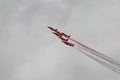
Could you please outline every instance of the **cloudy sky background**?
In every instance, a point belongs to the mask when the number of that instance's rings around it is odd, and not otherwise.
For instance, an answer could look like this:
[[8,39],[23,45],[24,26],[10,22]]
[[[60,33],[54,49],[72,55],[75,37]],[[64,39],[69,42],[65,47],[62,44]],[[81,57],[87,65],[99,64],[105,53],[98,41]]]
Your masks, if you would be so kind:
[[84,43],[89,46],[102,52],[120,61],[120,45],[119,47],[120,41],[120,13],[120,0],[56,0],[0,0],[0,80],[119,80],[120,76],[108,69],[91,59],[81,53],[77,51],[73,48],[66,46],[62,43],[53,35],[52,36],[51,32],[45,27],[49,25],[54,26],[60,30],[69,34],[74,38]]

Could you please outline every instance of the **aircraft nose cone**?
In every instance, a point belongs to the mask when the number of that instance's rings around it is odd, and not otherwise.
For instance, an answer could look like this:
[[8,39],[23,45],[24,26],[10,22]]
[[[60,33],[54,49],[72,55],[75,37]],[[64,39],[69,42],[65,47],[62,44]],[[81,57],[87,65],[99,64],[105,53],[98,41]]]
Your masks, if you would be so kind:
[[49,26],[46,27],[51,28]]

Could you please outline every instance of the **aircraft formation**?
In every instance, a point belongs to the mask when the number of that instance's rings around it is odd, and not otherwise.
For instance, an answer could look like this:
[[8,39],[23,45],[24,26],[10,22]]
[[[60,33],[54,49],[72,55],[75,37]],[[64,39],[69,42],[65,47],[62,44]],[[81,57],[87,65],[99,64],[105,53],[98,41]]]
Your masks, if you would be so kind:
[[54,32],[52,33],[54,34],[60,39],[61,39],[62,42],[67,45],[73,47],[74,45],[74,44],[69,42],[68,40],[70,39],[70,35],[66,35],[66,34],[61,32],[56,29],[53,28],[49,26],[47,27]]
[[[111,70],[119,74],[120,74],[120,62],[102,53],[98,51],[96,51],[96,50],[91,48],[86,45],[85,45],[82,43],[76,40],[71,38],[70,35],[68,35],[59,31],[56,29],[50,26],[47,27],[52,31],[54,31],[52,33],[58,37],[65,45],[72,47],[83,53],[85,55],[89,57],[102,65]],[[69,42],[71,41],[74,43]]]

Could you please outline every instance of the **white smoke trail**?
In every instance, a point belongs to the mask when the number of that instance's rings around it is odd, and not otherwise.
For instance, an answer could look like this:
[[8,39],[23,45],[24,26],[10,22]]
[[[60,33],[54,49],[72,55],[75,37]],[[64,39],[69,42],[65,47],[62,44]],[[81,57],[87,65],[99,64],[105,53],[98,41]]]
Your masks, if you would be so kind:
[[114,59],[103,54],[85,45],[75,40],[70,38],[70,40],[71,40],[79,45],[78,47],[80,47],[93,54],[100,57],[105,60],[109,62],[114,65],[114,66],[118,68],[119,71],[120,69],[120,62]]
[[120,74],[120,72],[117,68],[110,64],[104,61],[103,61],[100,59],[94,56],[87,53],[86,50],[81,48],[77,46],[78,47],[75,46],[74,48],[81,52],[87,56],[91,58],[97,62],[101,64],[107,68],[119,74]]
[[114,61],[108,59],[110,58],[107,58],[104,56],[97,53],[91,51],[85,48],[81,47],[77,45],[78,47],[83,49],[88,52],[104,60],[110,63],[111,65],[112,63],[112,66],[116,67],[117,70],[120,71],[120,66],[115,63],[114,62]]

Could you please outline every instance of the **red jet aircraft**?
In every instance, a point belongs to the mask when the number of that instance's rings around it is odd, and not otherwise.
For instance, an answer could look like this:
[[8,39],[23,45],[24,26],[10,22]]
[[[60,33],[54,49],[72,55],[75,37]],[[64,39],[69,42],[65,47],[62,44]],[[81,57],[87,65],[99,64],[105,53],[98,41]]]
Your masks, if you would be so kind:
[[61,41],[64,43],[69,46],[73,46],[72,47],[75,45],[67,41]]
[[[49,26],[48,27],[49,29],[55,32],[52,33],[59,37],[62,41],[64,43],[69,46],[73,46],[72,47],[75,45],[73,44],[69,42],[68,43],[68,39],[71,37],[67,35],[58,31],[58,30],[53,28]],[[64,38],[63,39],[63,37],[64,37]],[[66,40],[66,38],[67,38],[67,39]]]

